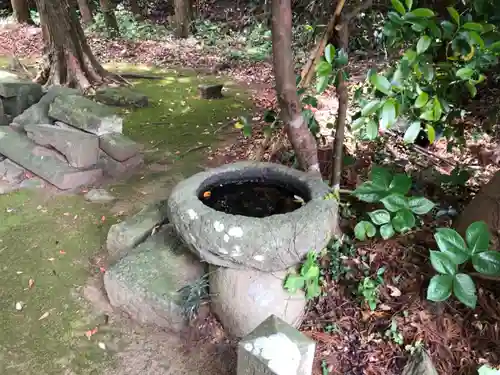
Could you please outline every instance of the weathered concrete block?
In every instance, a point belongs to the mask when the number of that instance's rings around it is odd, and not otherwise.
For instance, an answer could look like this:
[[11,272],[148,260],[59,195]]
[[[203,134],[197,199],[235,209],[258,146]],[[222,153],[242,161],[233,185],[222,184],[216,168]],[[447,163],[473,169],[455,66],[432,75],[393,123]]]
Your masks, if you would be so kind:
[[38,144],[44,146],[51,146],[65,156],[69,164],[73,167],[83,169],[92,167],[97,164],[99,153],[99,140],[96,135],[84,132],[69,126],[59,126],[44,124],[29,124],[24,127],[27,133],[28,137]]
[[110,156],[114,159],[118,161],[125,161],[131,158],[139,153],[139,145],[135,142],[129,138],[120,133],[110,133],[99,137],[99,147]]
[[120,223],[113,225],[109,230],[106,243],[107,248],[110,258],[116,260],[126,256],[131,250],[150,236],[154,228],[166,222],[166,208],[167,200],[154,203],[145,207],[139,212]]
[[276,316],[271,315],[253,331],[239,342],[238,347],[238,352],[237,375],[311,375],[315,350],[315,342]]
[[118,177],[123,176],[129,174],[133,172],[138,168],[143,165],[144,161],[142,154],[138,154],[122,162],[118,161],[114,159],[103,151],[99,153],[98,167],[103,169],[105,173],[112,177]]
[[215,84],[211,85],[200,85],[198,86],[200,97],[204,99],[219,99],[223,97],[222,92],[223,85],[221,84]]
[[58,96],[73,95],[79,94],[79,90],[64,87],[52,86],[47,91],[37,103],[32,105],[19,115],[12,120],[12,126],[18,129],[24,129],[24,126],[30,124],[49,124],[53,122],[48,115],[50,105]]
[[129,107],[143,108],[149,105],[148,97],[142,93],[138,92],[126,87],[105,87],[97,90],[95,96],[95,100],[110,106]]
[[158,326],[176,331],[180,331],[186,325],[186,318],[183,313],[183,303],[179,290],[199,280],[204,275],[204,268],[200,262],[196,260],[177,236],[171,225],[166,225],[160,231],[136,248],[133,253],[124,258],[108,269],[104,276],[104,283],[111,305],[125,312],[136,321],[147,324],[154,324]]
[[302,320],[306,303],[305,295],[302,291],[292,295],[284,291],[283,284],[287,272],[266,273],[250,269],[235,269],[210,266],[209,282],[212,299],[211,306],[213,311],[218,317],[227,332],[236,337],[241,337],[251,332],[269,315],[275,315],[292,325],[298,327]]
[[72,167],[67,164],[64,157],[51,150],[42,147],[37,145],[26,136],[18,133],[9,128],[4,129],[0,129],[0,153],[6,156],[13,161],[62,190],[66,190],[93,183],[102,177],[102,170],[98,169],[86,170],[79,170]]
[[123,119],[116,115],[113,109],[109,107],[93,101],[84,97],[77,95],[69,95],[67,96],[59,96],[50,104],[49,113],[49,117],[56,119],[72,126],[99,136],[113,132],[122,133]]

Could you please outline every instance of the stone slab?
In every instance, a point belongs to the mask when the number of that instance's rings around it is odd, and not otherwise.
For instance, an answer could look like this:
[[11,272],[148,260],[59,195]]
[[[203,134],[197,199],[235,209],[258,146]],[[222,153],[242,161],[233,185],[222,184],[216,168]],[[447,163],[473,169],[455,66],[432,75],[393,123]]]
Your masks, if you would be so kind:
[[95,96],[95,100],[110,106],[129,107],[143,108],[149,106],[149,101],[147,96],[141,93],[131,89],[127,87],[105,87],[97,90]]
[[110,156],[114,159],[118,161],[125,161],[129,159],[138,154],[140,149],[138,144],[129,138],[120,133],[110,133],[99,137],[99,147]]
[[133,319],[144,324],[152,324],[175,331],[181,331],[186,325],[187,321],[180,290],[198,281],[204,274],[204,268],[200,262],[196,260],[177,236],[171,225],[166,225],[146,241],[137,247],[133,253],[122,259],[107,270],[104,276],[104,285],[112,306],[127,313]]
[[166,210],[167,202],[164,200],[148,205],[134,215],[128,218],[124,221],[113,225],[109,230],[106,243],[107,250],[111,260],[117,260],[127,255],[135,247],[146,239],[152,232],[154,228],[166,222]]
[[81,169],[93,167],[97,164],[99,153],[99,140],[97,136],[93,134],[87,133],[71,127],[58,126],[47,124],[29,124],[24,127],[27,133],[28,137],[38,144],[44,146],[51,146],[65,156],[70,166]]
[[39,101],[43,94],[42,87],[41,85],[31,82],[26,82],[22,81],[16,82],[8,82],[0,80],[0,95],[3,105],[4,114],[14,117],[19,115],[28,108]]
[[78,90],[64,87],[52,86],[47,91],[36,104],[34,104],[12,120],[12,126],[18,129],[24,129],[24,126],[30,124],[49,124],[53,122],[48,115],[50,104],[54,101],[56,97],[63,95],[76,95],[80,92]]
[[8,159],[6,159],[0,162],[0,178],[11,184],[17,184],[24,180],[26,176],[26,170],[17,164]]
[[4,98],[10,98],[29,93],[29,94],[38,96],[38,101],[43,93],[42,87],[40,84],[29,81],[24,81],[19,79],[5,78],[0,78],[0,96]]
[[129,159],[122,162],[118,161],[114,159],[103,151],[99,152],[99,158],[97,166],[103,170],[106,174],[112,177],[120,177],[125,176],[132,173],[144,164],[144,159],[142,154],[138,154]]
[[7,128],[5,129],[0,129],[0,153],[6,156],[13,161],[62,190],[66,190],[73,189],[77,187],[94,183],[102,177],[102,170],[98,169],[84,170],[79,170],[70,166],[61,160],[61,156],[54,151],[46,149],[42,153],[39,147],[26,136],[18,133],[11,129]]
[[49,113],[49,117],[58,120],[87,132],[95,134],[99,136],[113,132],[122,133],[123,123],[123,119],[116,115],[115,111],[111,108],[78,95],[69,95],[67,96],[59,96],[50,104]]
[[282,286],[287,275],[286,271],[270,273],[249,269],[238,269],[210,266],[209,280],[212,298],[211,305],[212,310],[218,317],[226,332],[235,337],[241,337],[248,334],[270,315],[275,315],[297,328],[302,320],[306,304],[305,294],[301,290],[291,296]]
[[255,374],[264,375],[311,375],[315,351],[315,342],[276,316],[271,315],[246,337],[239,342],[238,347],[238,362],[236,375],[251,375]]
[[222,93],[223,85],[221,84],[214,84],[212,85],[199,85],[198,87],[199,93],[201,98],[206,99],[219,99],[223,97]]

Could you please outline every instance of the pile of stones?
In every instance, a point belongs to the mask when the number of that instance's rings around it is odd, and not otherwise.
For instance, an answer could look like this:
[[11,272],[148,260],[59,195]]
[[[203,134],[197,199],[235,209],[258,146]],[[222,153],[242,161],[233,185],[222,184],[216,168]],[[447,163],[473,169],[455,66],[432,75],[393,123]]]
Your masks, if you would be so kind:
[[[38,84],[20,79],[11,73],[0,71],[0,194],[23,187],[42,186],[54,186],[61,190],[71,191],[79,187],[95,184],[105,176],[117,177],[132,171],[143,163],[139,145],[122,134],[123,120],[113,108],[82,96],[79,91],[62,87],[51,87],[45,90]],[[144,97],[137,103],[144,106]],[[105,92],[100,92],[101,97],[108,97]]]

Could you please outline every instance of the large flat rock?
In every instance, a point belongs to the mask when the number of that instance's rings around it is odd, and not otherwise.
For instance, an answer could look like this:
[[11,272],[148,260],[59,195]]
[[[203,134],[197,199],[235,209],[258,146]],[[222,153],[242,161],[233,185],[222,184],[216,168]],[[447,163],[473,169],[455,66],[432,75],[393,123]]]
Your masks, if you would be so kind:
[[144,159],[142,154],[138,154],[122,162],[114,159],[105,152],[101,150],[99,154],[98,167],[102,169],[106,174],[112,177],[120,177],[127,176],[131,174],[144,164]]
[[31,82],[5,82],[0,79],[0,95],[3,105],[5,114],[14,117],[19,115],[28,108],[39,101],[43,94],[42,87],[41,85]]
[[58,96],[77,95],[79,90],[58,86],[51,86],[39,101],[28,108],[23,112],[12,120],[12,126],[22,129],[29,124],[48,124],[53,122],[48,115],[50,105]]
[[69,164],[75,168],[84,169],[92,167],[97,164],[99,153],[99,140],[96,135],[79,130],[63,124],[58,126],[47,124],[31,124],[24,127],[28,137],[38,144],[44,146],[51,146],[65,156]]
[[102,177],[102,170],[98,169],[84,170],[79,170],[67,164],[64,158],[55,152],[48,149],[42,148],[33,142],[25,135],[18,133],[10,128],[0,129],[0,153],[6,156],[14,162],[18,164],[62,190],[66,190],[73,189],[80,186],[91,184]]
[[111,108],[78,95],[69,95],[67,96],[59,96],[50,104],[49,115],[50,117],[80,129],[100,136],[111,132],[122,133],[123,123],[123,119],[116,115],[115,111]]
[[121,260],[107,270],[104,276],[104,283],[108,297],[112,306],[127,313],[133,319],[141,323],[152,324],[176,331],[182,330],[187,320],[184,311],[183,299],[180,290],[198,281],[204,274],[204,267],[185,247],[181,240],[177,237],[172,225],[166,225],[160,231],[136,248],[134,252]]

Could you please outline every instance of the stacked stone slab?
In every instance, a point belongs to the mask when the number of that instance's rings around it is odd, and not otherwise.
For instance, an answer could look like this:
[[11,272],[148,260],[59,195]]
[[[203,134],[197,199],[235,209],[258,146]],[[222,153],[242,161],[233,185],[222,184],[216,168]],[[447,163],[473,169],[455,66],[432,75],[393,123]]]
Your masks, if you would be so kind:
[[[81,96],[77,90],[61,87],[51,87],[45,93],[40,85],[19,79],[13,74],[0,71],[0,125],[10,125],[0,127],[0,154],[23,169],[28,178],[40,178],[62,190],[71,190],[96,183],[106,174],[112,177],[117,177],[134,170],[144,162],[137,144],[122,134],[123,121],[112,108]],[[14,184],[1,175],[0,193],[10,190],[4,187],[11,183],[13,188],[21,187],[21,180]],[[33,186],[30,182],[24,186]]]

